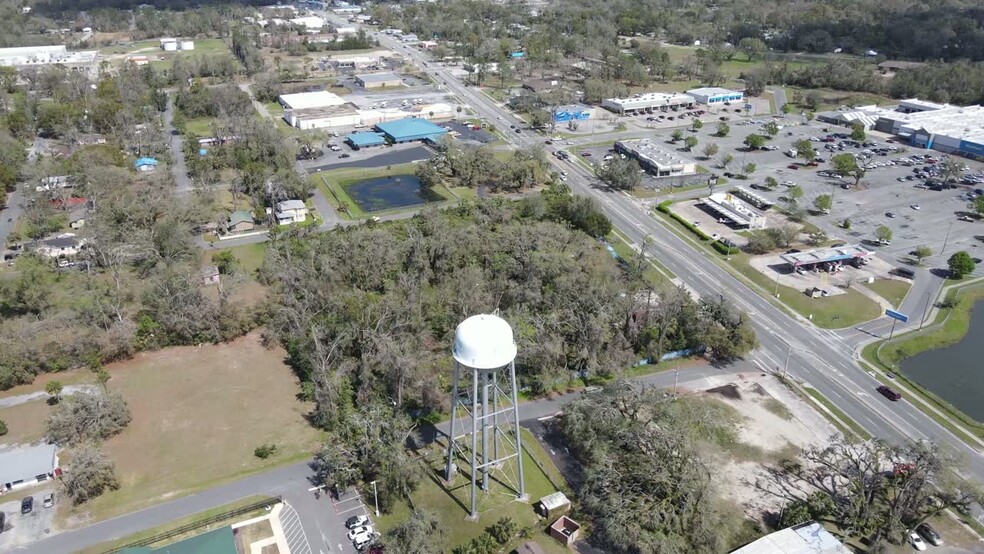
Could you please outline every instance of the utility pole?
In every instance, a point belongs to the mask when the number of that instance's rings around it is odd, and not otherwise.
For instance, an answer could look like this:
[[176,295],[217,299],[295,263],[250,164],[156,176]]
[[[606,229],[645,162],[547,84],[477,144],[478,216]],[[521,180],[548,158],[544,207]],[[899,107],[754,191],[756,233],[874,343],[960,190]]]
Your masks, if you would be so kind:
[[919,330],[922,329],[926,319],[928,315],[930,304],[930,291],[925,291],[924,295],[926,299],[925,302],[924,312],[922,317],[920,321]]
[[378,498],[377,490],[376,486],[376,482],[375,480],[371,482],[371,483],[373,487],[374,495],[375,509],[375,513],[376,517],[379,517]]
[[948,243],[948,238],[953,224],[954,223],[950,222],[944,241],[943,246],[940,253],[941,257],[943,257]]
[[779,279],[780,273],[778,269],[776,271],[776,281],[775,292],[774,294],[777,299],[780,296],[779,291]]
[[675,368],[674,371],[674,381],[673,394],[675,398],[677,396],[678,376],[679,368]]

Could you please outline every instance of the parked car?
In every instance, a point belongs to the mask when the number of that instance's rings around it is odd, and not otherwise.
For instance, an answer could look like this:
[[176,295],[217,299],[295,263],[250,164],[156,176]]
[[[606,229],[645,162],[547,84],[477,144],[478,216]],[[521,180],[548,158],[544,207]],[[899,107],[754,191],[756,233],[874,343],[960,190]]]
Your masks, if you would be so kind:
[[962,215],[958,217],[958,220],[963,221],[969,222],[973,222],[974,218],[968,215]]
[[339,155],[339,158],[348,158],[352,156],[348,153],[343,153]]
[[54,493],[46,493],[43,498],[43,508],[51,508],[54,504],[54,497],[55,497]]
[[361,535],[369,535],[373,533],[373,529],[371,525],[363,525],[351,529],[347,535],[349,540],[353,540],[357,537]]
[[913,204],[909,206],[911,207],[910,208],[914,210],[920,210],[921,208],[919,204]]
[[364,533],[366,534],[359,535],[352,539],[353,540],[353,544],[357,550],[361,551],[368,547],[372,544],[376,537],[375,533]]
[[0,511],[0,533],[2,533],[5,526],[5,517],[6,517],[4,512]]
[[794,170],[798,170],[799,168],[799,166],[795,164],[791,164],[787,166],[790,169]]
[[365,526],[370,524],[370,518],[366,515],[358,515],[350,517],[346,520],[345,524],[348,529],[353,529],[357,527]]
[[902,397],[901,393],[894,390],[890,387],[885,385],[880,385],[876,390],[891,401],[899,401]]
[[938,547],[943,545],[943,540],[940,534],[928,523],[922,523],[916,528],[916,532],[920,534],[926,541],[933,545]]
[[886,212],[885,216],[888,218],[894,218],[897,216],[892,212]]
[[33,496],[28,496],[22,499],[21,508],[21,513],[26,514],[30,513],[33,509],[33,505],[34,501]]
[[909,536],[909,541],[911,545],[915,550],[920,551],[924,551],[928,549],[925,543],[919,535],[913,531]]

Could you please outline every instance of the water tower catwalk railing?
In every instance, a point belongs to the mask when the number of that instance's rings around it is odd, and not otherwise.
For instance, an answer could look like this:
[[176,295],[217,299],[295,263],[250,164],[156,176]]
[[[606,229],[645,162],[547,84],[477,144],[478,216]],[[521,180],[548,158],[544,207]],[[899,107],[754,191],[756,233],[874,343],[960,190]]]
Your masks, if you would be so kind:
[[[456,457],[468,461],[471,469],[470,518],[478,518],[479,486],[484,493],[490,492],[490,473],[512,465],[514,459],[518,482],[506,483],[518,500],[527,501],[523,471],[521,439],[518,408],[518,389],[515,372],[516,349],[511,329],[505,321],[494,315],[483,314],[468,318],[457,328],[453,355],[455,362],[452,389],[451,422],[445,471],[446,480],[450,483],[457,474]],[[466,420],[470,419],[471,434],[470,449],[463,445],[466,433],[458,438],[458,433],[466,430]],[[500,480],[509,481],[508,476],[502,471]],[[470,376],[470,393],[464,393],[468,384]],[[460,412],[467,414],[467,418],[459,417]],[[508,390],[501,387],[503,383],[507,384]]]

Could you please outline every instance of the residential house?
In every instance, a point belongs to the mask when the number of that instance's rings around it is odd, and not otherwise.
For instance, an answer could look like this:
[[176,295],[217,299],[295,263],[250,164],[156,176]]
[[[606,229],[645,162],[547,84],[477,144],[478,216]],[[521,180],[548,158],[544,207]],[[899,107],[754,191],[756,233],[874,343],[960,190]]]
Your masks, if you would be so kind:
[[57,176],[51,176],[45,177],[40,180],[40,184],[36,188],[36,192],[45,192],[60,188],[72,188],[74,184],[67,175],[61,175]]
[[307,217],[308,211],[304,202],[300,200],[289,200],[277,203],[275,215],[278,225],[287,225],[297,223],[301,223],[305,221]]
[[72,209],[80,207],[84,207],[89,204],[89,199],[84,197],[70,197],[65,199],[57,198],[50,200],[51,207],[57,209]]
[[229,233],[239,233],[253,230],[255,226],[252,214],[248,211],[244,210],[240,210],[231,213],[226,226],[226,231]]
[[86,219],[88,211],[85,207],[81,207],[72,210],[69,214],[68,220],[70,228],[75,229],[80,229],[85,226]]
[[202,280],[204,285],[218,285],[220,282],[220,274],[219,270],[217,266],[212,265],[203,268],[201,274]]
[[144,172],[154,171],[158,165],[158,161],[156,159],[147,157],[137,158],[134,163],[134,167],[139,171]]
[[38,253],[42,255],[56,260],[74,258],[84,247],[85,241],[72,233],[62,233],[35,243],[35,247]]

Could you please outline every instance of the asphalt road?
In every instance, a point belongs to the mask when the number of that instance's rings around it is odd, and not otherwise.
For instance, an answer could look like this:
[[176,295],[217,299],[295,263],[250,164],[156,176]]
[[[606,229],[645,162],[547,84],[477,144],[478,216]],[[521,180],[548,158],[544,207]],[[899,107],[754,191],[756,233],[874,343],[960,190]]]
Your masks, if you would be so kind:
[[381,152],[372,150],[366,150],[367,157],[361,158],[356,158],[357,154],[352,154],[352,158],[325,163],[333,158],[338,158],[338,154],[333,152],[327,152],[325,156],[319,159],[303,164],[305,169],[309,173],[349,168],[376,168],[391,165],[397,165],[429,159],[433,152],[425,146],[416,146],[411,148],[399,149],[394,146],[394,150],[386,149]]
[[177,194],[182,195],[189,194],[193,189],[193,185],[191,180],[188,175],[184,152],[182,146],[182,140],[180,135],[173,126],[174,105],[173,104],[173,93],[169,93],[167,107],[164,113],[164,128],[169,137],[172,160],[171,170],[175,180]]
[[[908,440],[929,439],[963,456],[968,462],[962,476],[984,483],[984,462],[978,450],[969,446],[907,401],[891,402],[874,391],[880,382],[860,368],[855,358],[862,345],[860,337],[850,337],[850,342],[834,331],[819,329],[781,309],[736,278],[648,213],[646,207],[634,198],[596,186],[596,178],[580,164],[551,159],[552,164],[570,173],[569,183],[574,192],[595,199],[620,231],[637,244],[643,244],[645,239],[653,239],[649,251],[675,274],[682,277],[690,288],[703,297],[723,295],[751,316],[761,346],[747,358],[763,369],[775,369],[786,365],[791,375],[815,388],[875,436],[896,443]],[[441,67],[431,71],[476,112],[490,121],[501,118],[510,123],[518,123],[507,110],[479,92],[464,86]],[[414,49],[403,48],[390,37],[376,35],[383,44],[396,49],[421,63],[425,61],[422,54]],[[541,136],[526,131],[510,135],[510,140],[521,147],[543,142]],[[977,518],[984,521],[978,511]]]
[[22,192],[18,189],[8,194],[5,208],[0,211],[0,252],[5,248],[9,235],[13,230],[19,218],[23,215],[22,198]]

